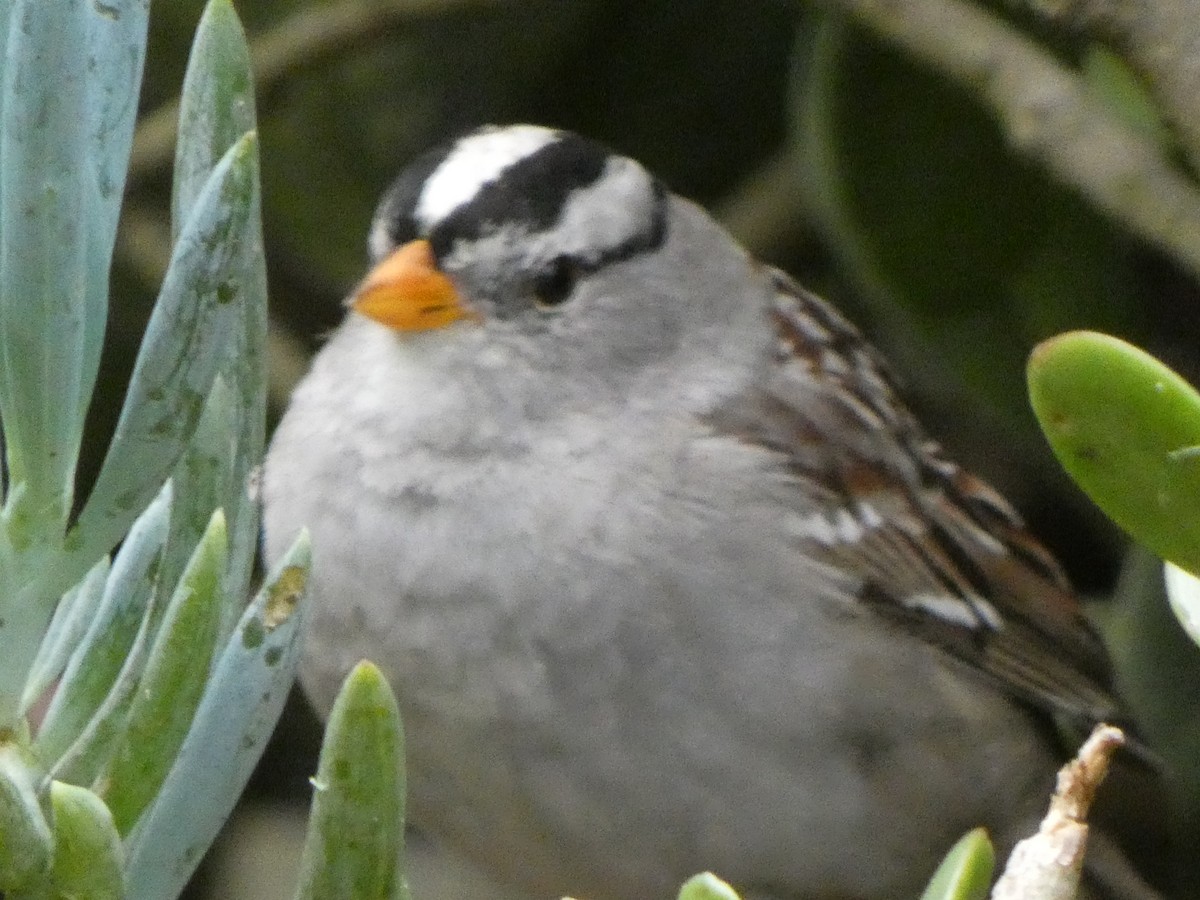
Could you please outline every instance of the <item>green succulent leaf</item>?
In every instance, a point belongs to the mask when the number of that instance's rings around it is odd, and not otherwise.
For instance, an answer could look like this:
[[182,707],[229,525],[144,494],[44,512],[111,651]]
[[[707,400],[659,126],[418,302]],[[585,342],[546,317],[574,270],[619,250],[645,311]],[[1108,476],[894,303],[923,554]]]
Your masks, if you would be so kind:
[[[171,584],[178,579],[201,536],[207,528],[214,509],[223,508],[222,502],[229,495],[234,446],[236,441],[234,399],[224,379],[218,374],[215,378],[203,411],[191,439],[172,476],[176,494],[161,574],[164,583]],[[225,598],[236,606],[239,613],[245,597]]]
[[108,808],[95,794],[85,788],[54,781],[49,789],[53,816],[54,853],[50,877],[55,897],[65,900],[120,900],[124,896],[122,871],[123,855],[120,839]]
[[227,537],[223,513],[218,510],[192,556],[166,611],[129,714],[128,725],[102,784],[101,794],[110,809],[119,832],[125,835],[157,794],[192,723],[193,715],[205,688],[213,652],[221,606],[220,584],[227,553]]
[[678,895],[678,900],[739,900],[739,895],[731,886],[713,874],[705,872],[694,876],[682,885]]
[[984,828],[978,828],[969,832],[957,841],[944,858],[922,895],[921,900],[986,900],[989,894],[995,863],[995,852]]
[[[159,566],[171,515],[172,491],[169,481],[153,503],[144,511],[122,543],[104,587],[104,596],[86,632],[75,648],[37,734],[35,746],[42,759],[57,760],[83,734],[114,687],[122,670],[132,666],[125,676],[130,680],[140,677],[143,653],[133,653],[137,636],[147,629],[149,607],[157,586]],[[123,693],[127,700],[132,693],[127,689]]]
[[168,900],[177,896],[232,809],[276,723],[294,677],[302,643],[300,639],[307,612],[305,594],[311,554],[307,535],[302,535],[269,576],[242,617],[216,663],[189,732],[156,799],[127,841],[126,885],[129,896],[144,900]]
[[247,133],[231,148],[211,174],[177,243],[134,370],[117,428],[94,488],[68,540],[69,559],[97,557],[113,545],[155,495],[184,452],[202,412],[216,374],[243,312],[237,307],[238,291],[233,282],[255,208],[257,173],[256,136]]
[[408,899],[409,893],[402,864],[405,807],[404,738],[396,700],[381,671],[370,662],[360,662],[349,674],[338,695],[328,721],[314,785],[315,789],[296,900],[334,900],[348,896],[365,900]]
[[37,798],[33,781],[34,776],[30,763],[14,743],[0,743],[0,834],[4,838],[0,843],[0,892],[17,892],[44,874],[49,868],[53,847],[51,831]]
[[1195,574],[1200,572],[1200,439],[1200,394],[1169,368],[1130,344],[1108,335],[1084,331],[1064,334],[1038,345],[1030,356],[1027,372],[1029,395],[1037,420],[1063,468],[1110,518],[1155,553]]

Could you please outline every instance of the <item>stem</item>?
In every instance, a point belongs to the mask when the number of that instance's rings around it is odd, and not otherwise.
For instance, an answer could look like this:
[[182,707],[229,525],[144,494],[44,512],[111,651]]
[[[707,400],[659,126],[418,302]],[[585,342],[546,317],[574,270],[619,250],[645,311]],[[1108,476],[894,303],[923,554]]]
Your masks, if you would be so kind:
[[1080,79],[1043,48],[994,15],[963,0],[922,0],[918,3],[889,0],[829,0],[879,34],[969,88],[995,114],[1013,146],[1065,182],[1077,188],[1096,205],[1200,276],[1200,191],[1173,167],[1150,141],[1111,115],[1088,91]]

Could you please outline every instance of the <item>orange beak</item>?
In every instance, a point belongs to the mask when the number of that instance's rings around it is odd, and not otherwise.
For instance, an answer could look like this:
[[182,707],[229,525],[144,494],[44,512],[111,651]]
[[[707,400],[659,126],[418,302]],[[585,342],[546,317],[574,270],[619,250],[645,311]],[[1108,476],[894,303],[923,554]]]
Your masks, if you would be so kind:
[[473,313],[465,307],[457,290],[449,278],[438,269],[430,243],[426,240],[414,240],[398,248],[374,267],[355,291],[348,302],[354,310],[398,331],[419,331],[439,328],[466,317],[473,317]]

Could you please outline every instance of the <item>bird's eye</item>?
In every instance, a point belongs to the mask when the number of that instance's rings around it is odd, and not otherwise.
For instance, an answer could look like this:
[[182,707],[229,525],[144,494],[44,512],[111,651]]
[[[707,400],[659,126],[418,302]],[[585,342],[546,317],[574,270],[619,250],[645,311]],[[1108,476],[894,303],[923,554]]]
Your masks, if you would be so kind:
[[544,308],[557,307],[567,299],[572,291],[579,273],[578,264],[566,257],[556,257],[545,270],[536,277],[533,288],[537,304]]

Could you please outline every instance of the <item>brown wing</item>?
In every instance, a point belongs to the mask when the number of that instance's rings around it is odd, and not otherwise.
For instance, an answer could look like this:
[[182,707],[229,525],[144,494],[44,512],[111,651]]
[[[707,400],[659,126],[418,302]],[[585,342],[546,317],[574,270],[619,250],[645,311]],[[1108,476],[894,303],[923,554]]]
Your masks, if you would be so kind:
[[773,314],[777,340],[769,375],[751,396],[740,397],[714,415],[714,426],[775,449],[819,503],[800,529],[805,551],[862,574],[861,599],[880,616],[930,641],[994,679],[1005,689],[1043,708],[1083,722],[1119,719],[1119,705],[1110,691],[1105,651],[1084,617],[1058,565],[1025,529],[1017,514],[994,490],[947,459],[900,400],[885,363],[853,327],[827,305],[781,273],[771,271],[777,294]]

